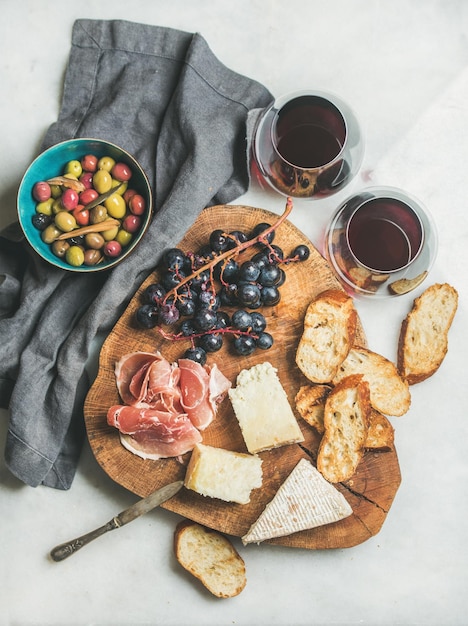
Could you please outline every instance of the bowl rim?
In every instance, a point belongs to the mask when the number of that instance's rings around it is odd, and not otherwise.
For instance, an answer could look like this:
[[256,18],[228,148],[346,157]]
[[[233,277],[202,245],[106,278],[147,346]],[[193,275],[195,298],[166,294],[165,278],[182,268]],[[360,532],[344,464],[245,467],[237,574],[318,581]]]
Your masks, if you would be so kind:
[[[16,199],[16,210],[19,224],[25,239],[32,250],[51,266],[64,271],[77,273],[100,272],[110,270],[123,261],[137,248],[149,227],[152,219],[153,211],[153,195],[150,181],[144,169],[137,159],[130,152],[114,142],[94,137],[76,137],[57,142],[48,147],[38,154],[30,163],[24,173],[19,184]],[[31,239],[27,231],[24,212],[20,208],[21,193],[25,191],[25,183],[30,171],[41,159],[46,154],[56,149],[73,143],[86,144],[92,142],[107,146],[119,152],[136,166],[144,182],[146,188],[144,192],[147,197],[147,204],[145,218],[137,237],[119,256],[106,262],[92,266],[71,266],[58,257],[54,257],[52,252],[50,252],[53,258],[49,258]]]

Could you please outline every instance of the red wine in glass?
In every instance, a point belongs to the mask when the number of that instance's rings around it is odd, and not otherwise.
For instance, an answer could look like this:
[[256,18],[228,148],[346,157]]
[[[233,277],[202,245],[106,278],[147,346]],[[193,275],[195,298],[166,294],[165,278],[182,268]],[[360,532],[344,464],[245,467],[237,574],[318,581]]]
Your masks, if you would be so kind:
[[316,168],[326,165],[335,159],[342,149],[346,133],[346,127],[342,115],[336,107],[323,99],[310,96],[303,96],[290,102],[279,112],[278,117],[274,130],[274,143],[279,154],[289,163],[294,166],[305,169]]
[[342,101],[335,96],[318,92],[300,92],[289,96],[280,97],[262,116],[254,133],[253,150],[254,160],[260,174],[271,186],[284,195],[314,199],[327,196],[339,190],[355,176],[362,161],[363,153],[363,143],[359,125],[351,109]]
[[360,264],[375,272],[393,272],[401,269],[413,260],[420,250],[423,235],[421,222],[418,217],[408,205],[396,199],[383,198],[369,201],[357,209],[350,219],[347,229],[348,244],[351,252]]
[[325,233],[324,254],[344,287],[354,295],[384,296],[399,295],[417,287],[425,278],[434,261],[438,246],[437,230],[431,216],[417,199],[397,188],[380,186],[368,188],[344,201],[332,217]]

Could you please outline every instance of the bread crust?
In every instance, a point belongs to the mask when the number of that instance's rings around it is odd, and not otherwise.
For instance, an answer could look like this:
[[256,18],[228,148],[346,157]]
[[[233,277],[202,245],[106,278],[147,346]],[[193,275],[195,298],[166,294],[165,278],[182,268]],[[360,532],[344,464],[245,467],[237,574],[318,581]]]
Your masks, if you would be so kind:
[[[324,422],[325,401],[333,387],[326,385],[317,385],[311,384],[301,386],[295,398],[296,408],[301,418],[317,431],[318,435],[323,435],[325,429]],[[369,420],[367,436],[364,448],[369,450],[378,451],[388,451],[392,449],[394,444],[394,429],[388,418],[371,406],[369,414]]]
[[329,482],[336,483],[348,480],[353,476],[364,454],[369,424],[370,403],[369,386],[362,375],[351,375],[341,380],[326,398],[324,414],[324,424],[325,430],[319,447],[317,461],[317,468]]
[[458,292],[452,286],[446,283],[442,284],[437,283],[427,288],[421,295],[414,300],[412,308],[402,323],[399,336],[397,365],[401,376],[411,385],[421,382],[434,374],[440,367],[448,351],[448,333],[454,318],[458,305]]
[[365,444],[365,449],[376,451],[389,451],[393,448],[394,442],[394,428],[386,416],[372,408],[369,414],[369,423],[368,432]]
[[332,388],[331,386],[322,384],[309,384],[301,386],[295,397],[295,403],[296,409],[301,417],[311,426],[317,430],[319,434],[323,434],[324,430],[323,417],[324,419],[324,407],[326,399]]
[[411,397],[408,382],[401,377],[395,364],[383,356],[364,347],[354,346],[349,352],[346,358],[339,367],[338,373],[333,382],[337,384],[345,377],[354,374],[362,374],[369,384],[371,405],[378,411],[385,415],[396,416],[403,416],[408,410],[411,403]]
[[319,294],[308,306],[305,314],[303,332],[296,351],[296,363],[301,371],[313,383],[329,383],[333,378],[341,363],[348,353],[354,342],[357,323],[357,313],[352,298],[342,290],[330,289]]
[[179,564],[196,578],[215,596],[221,598],[233,597],[241,593],[247,583],[245,563],[228,538],[215,530],[210,529],[190,520],[182,520],[177,526],[174,533],[174,554]]

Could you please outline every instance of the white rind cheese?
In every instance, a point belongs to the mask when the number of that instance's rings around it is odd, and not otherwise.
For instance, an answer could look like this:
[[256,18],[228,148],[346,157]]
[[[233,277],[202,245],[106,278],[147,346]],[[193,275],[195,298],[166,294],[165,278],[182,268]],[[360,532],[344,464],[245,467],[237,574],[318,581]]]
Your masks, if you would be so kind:
[[220,499],[224,501],[246,504],[250,501],[250,494],[253,489],[261,487],[263,478],[262,473],[262,460],[254,455],[236,452],[197,443],[192,453],[187,469],[184,483],[185,487],[202,495]]
[[262,513],[242,539],[243,544],[258,543],[272,538],[284,536],[297,532],[336,522],[347,517],[353,513],[349,504],[342,494],[331,484],[327,482],[313,465],[305,459],[301,459],[279,489],[275,496],[267,505]]
[[289,444],[303,442],[304,438],[290,405],[286,394],[277,375],[277,371],[268,361],[241,371],[238,375],[235,388],[229,390],[229,397],[240,426],[247,449],[252,454]]

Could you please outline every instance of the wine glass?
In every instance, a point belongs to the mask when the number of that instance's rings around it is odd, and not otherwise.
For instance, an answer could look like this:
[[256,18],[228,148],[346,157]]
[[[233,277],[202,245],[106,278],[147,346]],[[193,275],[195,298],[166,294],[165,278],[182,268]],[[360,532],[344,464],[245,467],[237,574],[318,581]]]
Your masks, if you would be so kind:
[[260,182],[264,180],[277,191],[284,195],[298,198],[317,199],[327,197],[339,191],[353,179],[361,165],[364,152],[364,143],[361,128],[353,111],[346,103],[334,94],[320,91],[299,91],[278,98],[260,115],[253,136],[252,151]]
[[436,226],[430,214],[420,201],[405,191],[392,187],[379,186],[367,188],[345,200],[332,217],[326,229],[324,243],[324,254],[346,290],[353,295],[379,297],[398,296],[413,290],[425,280],[437,254],[438,240]]

